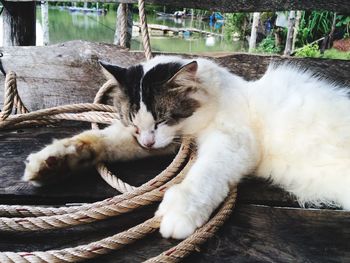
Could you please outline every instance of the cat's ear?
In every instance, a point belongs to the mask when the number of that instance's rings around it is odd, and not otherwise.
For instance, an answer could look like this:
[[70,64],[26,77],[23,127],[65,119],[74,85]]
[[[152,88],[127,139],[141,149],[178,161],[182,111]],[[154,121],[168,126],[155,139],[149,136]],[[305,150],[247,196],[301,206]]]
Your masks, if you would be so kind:
[[108,62],[99,61],[100,65],[102,66],[102,70],[107,79],[113,79],[120,83],[122,83],[124,82],[125,74],[127,70],[126,68],[121,67],[107,63]]
[[168,82],[169,83],[175,82],[179,84],[185,84],[185,86],[187,86],[186,84],[189,84],[196,81],[196,75],[198,67],[198,63],[195,61],[193,61],[189,63],[182,66]]

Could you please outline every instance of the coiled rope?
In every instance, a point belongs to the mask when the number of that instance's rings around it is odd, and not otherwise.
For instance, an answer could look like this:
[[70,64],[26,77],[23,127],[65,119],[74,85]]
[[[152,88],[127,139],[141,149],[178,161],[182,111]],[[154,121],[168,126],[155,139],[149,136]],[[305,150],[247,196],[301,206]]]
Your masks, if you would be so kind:
[[[195,160],[195,153],[190,151],[190,141],[184,140],[179,151],[172,162],[163,172],[139,187],[129,185],[110,172],[104,164],[98,164],[96,168],[107,183],[123,194],[95,203],[72,207],[45,207],[12,205],[0,205],[0,231],[35,231],[49,229],[56,229],[90,223],[112,217],[161,200],[166,189],[181,181]],[[93,103],[66,105],[36,111],[30,113],[23,103],[17,91],[16,74],[10,71],[6,76],[5,82],[4,105],[0,115],[0,129],[15,129],[21,127],[28,127],[51,124],[61,120],[74,120],[92,122],[92,129],[98,129],[97,123],[110,124],[118,117],[116,109],[111,106],[101,104],[102,99],[116,84],[108,80],[100,89],[96,95]],[[58,250],[27,252],[0,252],[0,262],[77,262],[96,257],[122,247],[144,237],[159,228],[160,218],[154,217],[143,223],[117,234],[89,244]],[[150,259],[146,262],[177,262],[187,255],[215,233],[218,227],[222,225],[233,209],[236,197],[236,187],[230,193],[215,215],[202,227],[189,237],[174,247],[156,257]],[[148,35],[144,9],[144,0],[139,0],[140,22],[145,24],[141,27],[143,36]],[[149,43],[145,45],[145,54],[148,59],[152,57],[149,39],[143,41]],[[12,112],[19,113],[11,116]]]

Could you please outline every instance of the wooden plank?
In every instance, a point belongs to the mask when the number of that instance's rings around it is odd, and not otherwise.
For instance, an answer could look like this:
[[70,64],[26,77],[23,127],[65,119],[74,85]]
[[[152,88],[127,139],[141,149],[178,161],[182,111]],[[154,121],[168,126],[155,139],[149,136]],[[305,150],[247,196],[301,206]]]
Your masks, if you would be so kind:
[[200,252],[188,258],[185,262],[259,262],[350,262],[350,212],[326,210],[297,209],[252,205],[238,205],[233,214],[215,237],[208,242]]
[[[28,108],[33,110],[70,103],[91,102],[98,89],[105,80],[98,64],[98,59],[109,61],[124,66],[129,66],[145,60],[143,52],[129,52],[112,45],[86,42],[82,41],[72,41],[67,43],[45,47],[5,47],[0,49],[4,55],[1,59],[5,71],[13,70],[17,73],[19,92]],[[335,81],[350,84],[350,61],[303,58],[287,58],[279,56],[267,56],[239,53],[230,55],[211,57],[218,63],[228,68],[234,73],[249,79],[256,79],[264,73],[268,65],[273,62],[279,63],[286,62],[298,63],[305,68],[311,68],[316,72],[324,75]],[[4,82],[4,77],[0,75],[0,87]],[[181,55],[185,57],[194,57],[190,54]],[[4,91],[0,88],[0,98]]]
[[[203,1],[193,0],[146,0],[146,5],[147,3],[184,8],[191,8],[202,9],[225,12],[256,12],[275,11],[298,10],[321,10],[345,13],[350,13],[350,6],[348,0],[334,0],[330,1],[318,0],[301,0],[297,1],[291,0],[260,0],[256,1],[252,0],[247,1],[245,0],[237,0],[233,1],[229,0],[213,0],[211,1],[207,0]],[[114,2],[133,3],[137,3],[137,0],[99,0],[98,2]],[[97,0],[60,0],[60,2],[97,2]],[[31,1],[33,0],[9,0],[16,2],[24,2]],[[51,2],[55,0],[47,0]]]
[[[6,72],[13,70],[17,73],[19,92],[23,100],[30,110],[32,110],[71,103],[88,102],[92,102],[95,94],[101,85],[106,81],[101,71],[98,63],[98,59],[109,60],[125,66],[140,62],[144,57],[143,53],[133,54],[121,49],[113,45],[107,45],[93,44],[81,41],[68,42],[70,43],[46,47],[26,47],[18,48],[14,47],[0,48],[4,56],[1,59],[3,65]],[[0,85],[3,85],[4,77],[0,75]],[[4,90],[0,89],[0,97],[2,98]],[[115,59],[110,59],[111,55]],[[3,104],[1,99],[0,106]]]
[[[224,35],[218,33],[202,30],[195,28],[187,28],[171,27],[164,25],[152,24],[148,24],[148,30],[151,31],[163,31],[163,35],[164,34],[169,31],[177,34],[181,32],[183,33],[184,32],[197,33],[207,35],[219,36],[221,37]],[[136,27],[140,30],[141,30],[141,25],[139,22],[135,22],[134,25]]]
[[[322,262],[350,262],[350,213],[342,211],[283,208],[255,205],[238,204],[228,220],[215,236],[211,239],[196,253],[187,258],[184,262],[196,262],[200,263],[211,262],[215,263],[230,262]],[[56,231],[47,231],[28,234],[22,233],[9,233],[0,232],[0,251],[8,250],[27,251],[49,249],[54,249],[82,244],[108,236],[143,221],[154,213],[156,206],[141,209],[135,213],[131,213],[95,224],[91,224],[84,226]],[[121,262],[141,262],[160,253],[178,243],[178,241],[162,239],[156,232],[147,238],[119,251],[88,261],[89,263],[96,262],[114,263]]]

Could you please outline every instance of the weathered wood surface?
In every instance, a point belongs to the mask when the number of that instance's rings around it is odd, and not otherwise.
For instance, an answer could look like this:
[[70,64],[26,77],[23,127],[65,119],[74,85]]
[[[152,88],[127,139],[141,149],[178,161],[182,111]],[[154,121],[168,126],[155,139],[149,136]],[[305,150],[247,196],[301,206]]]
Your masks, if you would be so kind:
[[[104,60],[124,66],[129,66],[145,60],[143,52],[128,52],[113,45],[93,43],[81,41],[73,41],[62,44],[45,47],[6,47],[0,49],[3,54],[1,61],[6,72],[13,70],[17,73],[19,92],[28,108],[33,110],[70,103],[91,102],[96,92],[105,80],[97,60]],[[213,59],[220,64],[229,68],[231,72],[243,76],[247,79],[256,79],[262,75],[270,63],[278,63],[289,61],[311,69],[330,78],[335,81],[350,84],[349,74],[350,70],[350,61],[338,60],[295,58],[289,59],[278,56],[251,55],[243,53],[222,56],[218,54]],[[0,75],[0,86],[3,85],[4,77]],[[0,88],[0,98],[4,94]]]
[[36,41],[36,7],[35,2],[18,3],[6,1],[1,1],[4,7],[3,14],[3,46],[28,46],[35,45]]
[[[238,206],[228,221],[215,237],[206,244],[201,251],[188,258],[185,262],[350,262],[350,213],[342,211],[303,209],[299,208],[294,198],[277,187],[270,186],[269,183],[254,179],[248,179],[239,185]],[[98,58],[125,66],[144,61],[143,53],[120,50],[114,46],[77,41],[49,47],[40,47],[2,48],[4,55],[2,62],[6,71],[13,69],[18,73],[20,94],[30,109],[35,109],[68,103],[92,101],[94,95],[98,88],[104,81],[98,65]],[[115,195],[116,191],[104,183],[93,169],[74,175],[57,185],[40,188],[35,188],[20,181],[24,167],[23,161],[30,152],[38,150],[55,138],[63,138],[89,128],[88,125],[64,124],[56,128],[37,128],[12,131],[0,131],[0,204],[37,204],[56,205],[79,202],[91,202]],[[153,215],[157,205],[153,205],[123,216],[95,224],[63,230],[32,234],[11,234],[0,232],[0,250],[30,251],[61,248],[85,243],[114,234]],[[88,262],[139,262],[155,255],[177,243],[177,241],[162,239],[158,233],[123,250]],[[111,167],[120,177],[133,184],[138,185],[148,180],[162,170],[171,161],[170,157],[115,163]],[[286,58],[238,54],[226,56],[217,55],[214,59],[221,64],[228,66],[231,71],[244,76],[248,79],[255,79],[262,75],[270,61],[284,62]],[[312,59],[292,59],[304,66],[308,66],[341,82],[349,83],[350,62],[346,61],[332,61]],[[0,76],[1,86],[5,78]]]
[[[239,204],[225,224],[214,237],[210,240],[200,249],[200,253],[195,253],[183,261],[188,263],[197,262],[203,263],[210,262],[313,262],[317,263],[328,262],[350,262],[350,214],[342,211],[293,209],[289,208],[273,207],[250,204]],[[151,207],[140,210],[136,213],[128,214],[96,224],[92,224],[75,228],[56,231],[47,231],[40,233],[31,233],[11,234],[0,232],[0,250],[29,251],[55,249],[74,245],[78,245],[93,241],[115,233],[142,221],[153,214],[155,207]],[[162,239],[159,234],[155,233],[145,239],[119,251],[86,262],[103,262],[107,263],[126,262],[141,262],[175,245],[178,241]]]
[[[146,0],[146,4],[149,3],[176,7],[181,8],[194,8],[212,10],[226,12],[255,12],[274,11],[297,10],[325,10],[345,13],[350,13],[350,5],[348,0],[334,0],[330,1],[318,0],[301,0],[297,1],[293,0],[260,0],[256,1],[252,0],[234,0],[236,1],[228,0],[186,0]],[[100,0],[97,2],[114,2],[133,3],[137,3],[137,0]],[[96,2],[96,0],[60,0],[60,2]],[[9,0],[15,2],[24,2],[31,1],[33,0]],[[51,2],[56,0],[47,0]]]

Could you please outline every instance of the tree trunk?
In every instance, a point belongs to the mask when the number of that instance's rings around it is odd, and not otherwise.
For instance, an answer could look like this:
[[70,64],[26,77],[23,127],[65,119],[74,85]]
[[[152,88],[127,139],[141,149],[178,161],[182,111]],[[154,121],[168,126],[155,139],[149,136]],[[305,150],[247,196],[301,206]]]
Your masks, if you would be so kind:
[[336,20],[337,14],[335,11],[332,24],[331,31],[329,35],[329,40],[327,48],[328,48],[328,49],[332,47],[333,43],[334,33],[336,25]]
[[49,44],[49,28],[48,11],[48,3],[47,1],[43,2],[45,1],[41,2],[41,9],[42,21],[43,39],[43,45],[46,46]]
[[249,42],[249,52],[252,52],[256,47],[257,30],[258,28],[260,16],[260,14],[259,12],[255,12],[253,16],[253,21],[252,25],[251,34]]
[[121,36],[123,28],[123,23],[122,19],[123,13],[123,5],[126,6],[127,20],[127,25],[126,40],[125,47],[130,48],[131,44],[132,32],[133,23],[132,16],[132,4],[119,4],[117,12],[116,31],[115,30],[114,43],[116,45],[122,45],[121,40]]
[[296,16],[294,30],[293,34],[292,51],[291,53],[293,53],[295,49],[295,45],[297,40],[297,38],[300,22],[301,17],[302,13],[302,11],[297,11]]
[[285,55],[289,56],[291,54],[293,38],[294,33],[295,17],[295,11],[290,11],[288,19],[288,29],[286,43],[285,47],[284,54]]
[[1,1],[4,7],[3,14],[3,46],[28,46],[35,45],[36,41],[36,11],[35,2],[17,2]]

